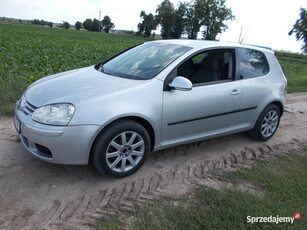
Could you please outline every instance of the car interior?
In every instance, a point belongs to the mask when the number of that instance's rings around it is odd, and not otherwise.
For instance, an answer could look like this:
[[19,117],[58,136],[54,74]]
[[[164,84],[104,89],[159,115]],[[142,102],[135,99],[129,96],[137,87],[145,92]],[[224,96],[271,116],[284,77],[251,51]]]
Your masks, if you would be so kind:
[[187,77],[192,83],[193,85],[214,82],[218,81],[231,80],[233,76],[233,59],[232,52],[228,50],[221,51],[213,51],[200,53],[190,58],[181,64],[177,69],[177,76]]

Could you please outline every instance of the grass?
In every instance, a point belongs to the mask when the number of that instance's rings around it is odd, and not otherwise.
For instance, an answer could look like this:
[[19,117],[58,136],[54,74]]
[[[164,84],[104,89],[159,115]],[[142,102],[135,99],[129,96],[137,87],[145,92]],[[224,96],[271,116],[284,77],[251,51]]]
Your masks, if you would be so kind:
[[15,102],[21,95],[28,85],[38,79],[45,76],[64,71],[96,64],[131,46],[142,43],[149,40],[143,38],[130,35],[122,35],[110,34],[82,31],[48,28],[50,27],[39,27],[27,25],[17,25],[0,23],[0,114],[10,113]]
[[119,219],[114,216],[114,217],[109,219],[108,221],[104,222],[100,222],[97,227],[98,229],[105,230],[114,230],[123,229],[124,225],[123,224]]
[[[181,230],[191,229],[195,230],[208,229],[255,229],[259,230],[266,229],[307,229],[307,220],[306,216],[307,204],[307,151],[303,154],[295,154],[291,156],[283,156],[275,158],[273,161],[259,161],[257,165],[251,169],[243,169],[221,176],[218,180],[235,184],[232,189],[226,187],[218,190],[202,186],[192,192],[190,197],[184,197],[180,199],[168,201],[161,199],[152,203],[148,203],[144,206],[135,211],[136,221],[129,225],[120,224],[112,219],[112,225],[108,222],[100,223],[100,229],[109,229],[104,226],[112,226],[112,229],[120,229],[124,226],[129,229],[140,230],[162,230],[166,229],[173,230]],[[268,216],[292,217],[295,212],[301,213],[302,217],[300,220],[294,220],[294,224],[286,223],[247,223],[247,216],[257,217]],[[254,189],[253,193],[237,189],[239,185],[245,185],[247,184],[252,185]]]
[[[42,77],[64,71],[96,64],[131,46],[147,41],[147,39],[130,35],[121,35],[82,31],[59,29],[26,25],[21,25],[0,23],[0,114],[10,114],[15,103],[29,84]],[[288,78],[289,86],[289,92],[307,91],[307,58],[302,55],[277,52],[277,56]]]
[[307,90],[307,56],[302,55],[283,52],[276,52],[276,55],[280,64],[281,65],[286,76],[288,80],[288,93],[299,92],[306,92]]

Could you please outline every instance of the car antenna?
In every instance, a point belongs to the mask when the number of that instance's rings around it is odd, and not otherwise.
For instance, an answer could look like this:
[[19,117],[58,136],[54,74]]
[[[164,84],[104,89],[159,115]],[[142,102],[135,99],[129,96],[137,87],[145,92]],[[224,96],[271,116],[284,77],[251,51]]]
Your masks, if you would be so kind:
[[238,43],[240,44],[241,42],[240,43],[242,31],[243,30],[243,26],[241,26],[241,30],[240,31]]
[[[244,36],[241,41],[238,42],[241,44],[247,35],[251,28],[252,28],[253,24],[251,24]],[[241,28],[241,33],[242,31],[242,26]],[[241,38],[241,34],[240,32],[240,36]]]

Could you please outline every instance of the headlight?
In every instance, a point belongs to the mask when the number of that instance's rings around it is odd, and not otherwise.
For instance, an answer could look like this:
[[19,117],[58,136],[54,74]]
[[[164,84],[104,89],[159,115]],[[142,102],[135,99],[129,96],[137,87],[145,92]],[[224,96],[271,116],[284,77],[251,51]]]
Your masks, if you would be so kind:
[[75,107],[71,104],[51,104],[53,105],[48,105],[40,107],[34,111],[32,115],[32,119],[35,121],[46,124],[53,125],[68,125],[74,113],[75,109]]

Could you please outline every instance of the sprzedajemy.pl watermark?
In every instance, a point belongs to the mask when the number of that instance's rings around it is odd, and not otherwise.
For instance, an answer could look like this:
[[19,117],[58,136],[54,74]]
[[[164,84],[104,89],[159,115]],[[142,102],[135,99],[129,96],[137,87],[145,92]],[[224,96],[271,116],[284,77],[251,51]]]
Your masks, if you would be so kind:
[[297,220],[301,218],[301,217],[300,213],[294,213],[293,217],[281,217],[277,215],[278,216],[272,216],[272,215],[265,217],[257,217],[247,216],[247,223],[252,223],[250,224],[259,223],[277,223],[275,224],[284,223],[289,223],[293,224],[295,218]]

